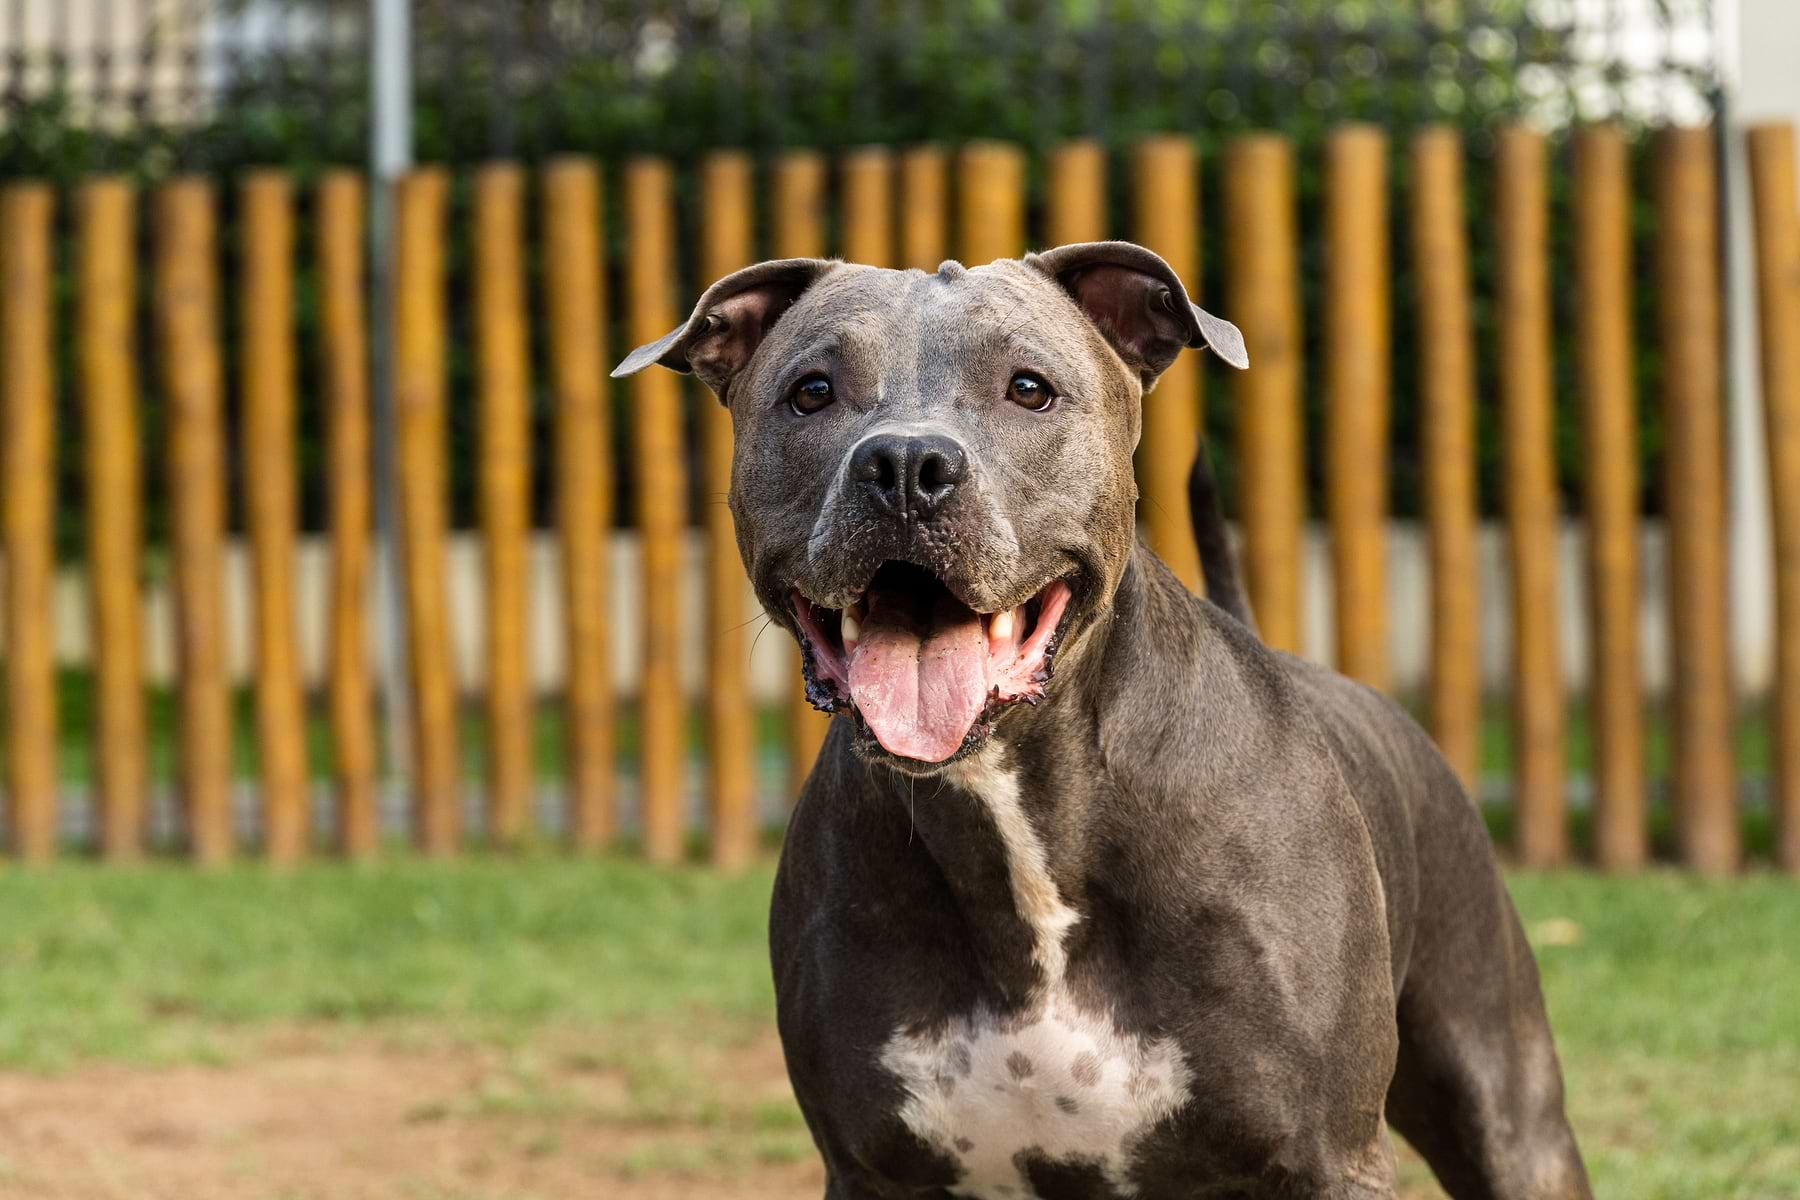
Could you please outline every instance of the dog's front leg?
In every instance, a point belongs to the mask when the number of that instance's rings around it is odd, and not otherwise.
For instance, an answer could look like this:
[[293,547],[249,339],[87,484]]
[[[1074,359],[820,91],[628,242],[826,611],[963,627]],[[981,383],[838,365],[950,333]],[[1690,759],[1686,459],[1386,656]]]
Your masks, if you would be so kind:
[[823,1200],[902,1200],[949,1200],[949,1193],[940,1189],[924,1192],[910,1189],[894,1190],[852,1180],[839,1173],[833,1173],[828,1176]]
[[1315,1193],[1316,1200],[1395,1200],[1396,1193],[1392,1182],[1382,1183],[1358,1177],[1348,1178]]
[[940,1188],[921,1189],[915,1186],[905,1186],[883,1181],[878,1177],[859,1170],[847,1171],[833,1169],[828,1165],[826,1186],[823,1200],[951,1200],[950,1192]]
[[1392,1200],[1396,1195],[1395,1186],[1396,1162],[1391,1140],[1384,1127],[1375,1141],[1352,1161],[1326,1176],[1316,1188],[1306,1194],[1317,1200]]
[[1396,1194],[1395,1187],[1396,1162],[1392,1142],[1384,1127],[1375,1144],[1369,1148],[1362,1161],[1346,1173],[1340,1183],[1322,1194],[1321,1200],[1393,1200]]

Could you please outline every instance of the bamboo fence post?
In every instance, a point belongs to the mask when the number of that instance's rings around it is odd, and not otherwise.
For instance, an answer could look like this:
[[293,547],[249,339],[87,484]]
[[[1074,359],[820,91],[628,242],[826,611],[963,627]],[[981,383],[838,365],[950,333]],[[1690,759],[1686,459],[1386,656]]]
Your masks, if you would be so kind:
[[0,189],[0,439],[0,547],[4,551],[5,585],[6,788],[14,853],[27,862],[44,862],[55,854],[57,777],[56,689],[53,658],[55,382],[54,365],[52,226],[55,194],[47,184],[21,181]]
[[1481,713],[1479,662],[1477,515],[1475,468],[1475,353],[1470,294],[1469,246],[1464,211],[1463,166],[1459,134],[1449,126],[1435,126],[1417,133],[1412,144],[1411,233],[1417,310],[1424,469],[1431,583],[1431,659],[1429,705],[1431,730],[1446,759],[1472,794],[1478,783]]
[[398,496],[411,672],[416,835],[424,853],[441,857],[456,853],[461,839],[456,687],[453,675],[445,573],[446,493],[446,308],[444,255],[448,176],[441,168],[420,168],[400,178],[395,185],[393,384],[397,417]]
[[[842,164],[842,195],[841,226],[842,256],[848,261],[887,268],[896,266],[893,212],[893,163],[891,153],[884,147],[866,146],[848,152]],[[752,252],[746,239],[741,257],[729,255],[720,261],[734,261],[738,266],[747,265]],[[726,272],[709,272],[708,279],[715,279]],[[742,196],[746,205],[750,203],[750,195],[746,191]]]
[[279,171],[254,171],[244,178],[239,192],[242,206],[241,379],[243,413],[240,448],[255,587],[256,641],[255,701],[259,775],[266,853],[275,864],[292,863],[304,855],[309,839],[308,769],[304,705],[296,654],[297,630],[293,605],[293,561],[297,506],[295,472],[295,367],[293,333],[293,219],[290,181]]
[[[749,689],[746,586],[728,500],[732,469],[733,425],[731,412],[708,396],[700,402],[701,468],[704,474],[707,592],[707,722],[710,744],[711,853],[715,864],[728,869],[739,869],[753,858],[756,847],[754,702]],[[707,284],[749,264],[753,258],[752,162],[743,152],[722,151],[709,156],[702,167],[701,275]],[[886,266],[886,160],[879,151],[862,151],[854,167],[846,166],[846,258]]]
[[1671,623],[1674,669],[1676,826],[1682,860],[1702,872],[1723,873],[1736,869],[1740,855],[1732,733],[1732,697],[1728,668],[1725,542],[1722,310],[1713,133],[1709,127],[1662,130],[1655,142],[1656,258],[1659,342],[1663,350],[1662,397],[1667,446],[1665,490],[1669,505]]
[[222,405],[223,369],[219,342],[214,199],[210,183],[188,175],[164,185],[157,194],[156,307],[164,386],[168,396],[171,541],[174,555],[179,662],[181,781],[191,852],[201,864],[218,864],[229,858],[233,848],[231,711],[226,672],[222,565],[225,499]]
[[1325,308],[1326,478],[1333,567],[1337,663],[1344,673],[1382,691],[1388,687],[1386,553],[1390,364],[1390,292],[1387,201],[1387,143],[1385,133],[1370,125],[1346,124],[1327,137],[1325,186],[1327,259]]
[[1015,257],[1024,251],[1025,156],[1015,145],[994,141],[973,141],[962,147],[958,162],[958,240],[960,261],[969,266],[980,266],[996,259]]
[[363,252],[363,182],[355,172],[337,169],[324,175],[318,188],[317,241],[320,281],[321,369],[328,423],[328,480],[330,512],[331,596],[328,702],[340,847],[347,856],[358,859],[372,855],[379,845],[376,794],[377,761],[368,621],[371,573],[372,462]]
[[935,272],[947,254],[948,240],[948,168],[944,149],[933,144],[911,147],[900,157],[899,266]]
[[[1172,362],[1143,401],[1142,434],[1137,453],[1136,469],[1141,491],[1140,510],[1148,544],[1190,590],[1205,594],[1189,512],[1187,482],[1203,427],[1200,364],[1197,354],[1181,353]],[[1201,303],[1198,234],[1201,219],[1197,154],[1190,139],[1180,134],[1149,137],[1136,145],[1133,156],[1133,228],[1138,241],[1161,256],[1186,286],[1194,302]]]
[[1575,239],[1578,326],[1576,338],[1584,445],[1590,628],[1592,632],[1591,693],[1595,780],[1594,825],[1596,862],[1605,869],[1626,870],[1642,866],[1647,852],[1641,701],[1637,639],[1638,507],[1637,440],[1633,353],[1629,157],[1624,135],[1614,126],[1591,126],[1578,132],[1575,143]]
[[[825,175],[824,160],[813,151],[792,151],[776,162],[771,232],[774,257],[822,257],[825,252],[824,203]],[[829,716],[814,709],[806,698],[799,652],[796,646],[790,657],[789,677],[794,685],[789,700],[789,756],[787,782],[790,801],[797,799],[829,727]]]
[[1049,185],[1047,191],[1047,244],[1053,246],[1103,240],[1107,233],[1107,159],[1104,145],[1095,139],[1081,139],[1064,143],[1051,152],[1048,167]]
[[606,316],[600,172],[592,160],[570,156],[553,162],[544,173],[545,277],[549,323],[551,384],[555,398],[557,499],[564,607],[572,842],[580,851],[596,850],[612,836],[616,823],[614,794],[615,712],[607,636],[610,610],[609,554],[612,526],[612,448],[604,353]]
[[[676,376],[666,371],[644,371],[632,378],[633,444],[637,474],[637,517],[642,546],[643,612],[639,734],[641,749],[640,804],[646,852],[652,861],[668,864],[683,855],[684,707],[679,674],[681,561],[685,530],[681,392]],[[629,331],[632,344],[643,344],[661,336],[679,322],[669,294],[674,273],[673,182],[670,167],[661,160],[644,157],[631,160],[624,175],[627,231],[633,251],[628,264]]]
[[823,155],[811,150],[792,150],[783,154],[774,165],[773,177],[772,248],[774,257],[824,257],[826,234],[827,166]]
[[134,860],[143,854],[147,809],[147,740],[143,686],[141,603],[139,585],[143,529],[136,362],[136,261],[135,194],[124,178],[106,177],[89,180],[79,191],[78,292],[78,350],[81,374],[88,559],[95,651],[96,717],[95,768],[100,789],[100,853],[110,861]]
[[1518,853],[1527,867],[1556,866],[1568,857],[1563,786],[1563,689],[1556,630],[1557,597],[1556,574],[1557,499],[1552,447],[1552,392],[1545,140],[1541,134],[1516,124],[1500,132],[1497,161],[1498,183],[1497,305],[1506,478],[1506,508],[1511,556],[1514,647],[1514,766],[1518,822]]
[[1795,128],[1789,121],[1753,125],[1746,134],[1756,237],[1760,362],[1775,545],[1777,654],[1772,725],[1777,865],[1791,873],[1800,873],[1800,206],[1800,174],[1796,168]]
[[1261,133],[1238,138],[1229,146],[1224,174],[1225,187],[1228,311],[1245,331],[1252,368],[1232,376],[1238,424],[1239,505],[1242,513],[1245,575],[1251,606],[1264,642],[1291,653],[1300,651],[1302,543],[1305,506],[1302,410],[1302,340],[1294,157],[1290,141],[1281,135]]
[[475,278],[481,443],[479,471],[485,566],[488,746],[488,837],[499,846],[516,847],[530,830],[533,786],[533,693],[529,662],[529,558],[531,478],[530,372],[523,251],[525,174],[516,163],[490,163],[479,170],[475,182]]

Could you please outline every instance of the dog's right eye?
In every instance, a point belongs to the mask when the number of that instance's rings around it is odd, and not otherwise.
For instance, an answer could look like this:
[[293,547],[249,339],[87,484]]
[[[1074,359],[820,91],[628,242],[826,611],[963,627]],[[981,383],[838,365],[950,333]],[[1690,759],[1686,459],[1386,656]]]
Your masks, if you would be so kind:
[[789,398],[790,407],[799,415],[810,415],[829,405],[834,398],[830,381],[822,375],[812,375],[802,379],[795,387]]

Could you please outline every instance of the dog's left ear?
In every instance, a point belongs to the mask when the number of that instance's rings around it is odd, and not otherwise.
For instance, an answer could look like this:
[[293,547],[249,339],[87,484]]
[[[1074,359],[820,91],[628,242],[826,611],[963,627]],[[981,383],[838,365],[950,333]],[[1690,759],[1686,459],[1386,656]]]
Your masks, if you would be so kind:
[[768,333],[800,295],[837,264],[830,259],[795,258],[768,261],[742,269],[715,282],[700,298],[687,321],[661,338],[634,349],[610,374],[615,378],[631,375],[654,363],[682,372],[694,372],[724,403],[729,383],[746,365]]
[[1183,348],[1206,346],[1232,367],[1247,368],[1248,359],[1242,334],[1236,326],[1192,304],[1180,279],[1159,255],[1131,242],[1109,241],[1067,245],[1027,256],[1025,261],[1051,277],[1069,293],[1129,367],[1138,372],[1146,393]]

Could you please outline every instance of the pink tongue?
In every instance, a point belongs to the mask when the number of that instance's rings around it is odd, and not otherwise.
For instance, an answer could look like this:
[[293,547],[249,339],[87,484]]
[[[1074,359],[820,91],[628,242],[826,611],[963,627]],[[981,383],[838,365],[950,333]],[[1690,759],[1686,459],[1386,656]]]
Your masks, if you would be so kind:
[[882,746],[896,755],[928,762],[941,762],[954,754],[983,709],[989,689],[987,641],[979,617],[946,596],[939,600],[923,638],[908,614],[873,599],[849,665],[849,684],[856,707]]

